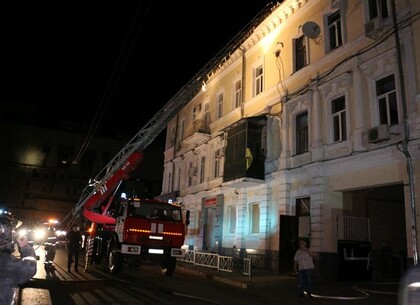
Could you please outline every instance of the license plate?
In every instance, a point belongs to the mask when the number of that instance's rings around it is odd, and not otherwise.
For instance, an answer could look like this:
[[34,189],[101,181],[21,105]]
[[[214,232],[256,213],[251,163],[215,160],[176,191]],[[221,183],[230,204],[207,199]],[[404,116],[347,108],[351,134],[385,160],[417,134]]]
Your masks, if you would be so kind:
[[182,249],[178,248],[172,248],[171,251],[171,256],[174,257],[182,257],[184,255]]
[[121,253],[126,254],[134,254],[139,255],[141,252],[141,246],[135,245],[122,245],[121,252]]

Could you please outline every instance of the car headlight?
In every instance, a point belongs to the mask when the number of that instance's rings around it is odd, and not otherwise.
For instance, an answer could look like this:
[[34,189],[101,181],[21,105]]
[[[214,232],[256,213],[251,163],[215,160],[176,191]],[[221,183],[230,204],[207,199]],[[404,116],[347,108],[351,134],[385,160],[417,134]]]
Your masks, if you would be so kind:
[[45,238],[46,234],[45,230],[43,229],[37,229],[35,230],[34,231],[34,238],[35,240],[39,240]]
[[27,236],[28,231],[25,229],[21,229],[19,230],[18,230],[17,234],[18,238],[23,238],[21,237]]

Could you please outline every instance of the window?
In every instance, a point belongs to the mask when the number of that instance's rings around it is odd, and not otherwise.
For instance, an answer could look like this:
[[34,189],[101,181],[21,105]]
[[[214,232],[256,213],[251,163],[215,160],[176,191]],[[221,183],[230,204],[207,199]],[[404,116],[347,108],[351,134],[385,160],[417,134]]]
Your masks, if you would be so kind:
[[307,54],[306,41],[305,36],[301,36],[301,37],[294,40],[295,61],[295,72],[301,69],[307,65]]
[[390,7],[390,5],[389,0],[368,0],[369,20],[370,20],[374,19],[378,17],[385,18],[389,17]]
[[177,174],[176,185],[175,190],[179,190],[180,189],[181,173],[181,169],[179,166],[177,169]]
[[264,67],[260,66],[255,69],[255,96],[260,94],[263,90],[263,68]]
[[347,140],[346,123],[345,98],[344,95],[340,97],[333,100],[332,99],[331,106],[332,119],[333,131],[333,142],[339,142]]
[[297,114],[296,121],[296,154],[300,154],[304,153],[308,151],[309,136],[308,135],[308,112],[305,112],[298,115]]
[[252,203],[250,207],[251,211],[251,233],[259,233],[260,231],[260,210],[259,203]]
[[393,74],[386,77],[376,81],[376,91],[379,115],[379,123],[381,124],[394,125],[398,124],[399,119],[398,118],[397,100],[394,75]]
[[170,171],[168,174],[168,192],[172,192],[172,174]]
[[223,93],[219,93],[217,97],[217,119],[221,118],[223,114],[223,102],[224,96],[223,98]]
[[214,170],[214,178],[218,178],[220,175],[220,149],[215,152]]
[[205,163],[206,159],[203,155],[203,157],[201,157],[200,170],[200,183],[203,183],[205,179]]
[[310,217],[311,203],[310,197],[306,197],[302,198],[298,198],[295,203],[296,205],[296,214],[295,214],[298,218],[299,225],[298,230],[298,236],[308,238],[311,236],[311,221]]
[[188,170],[189,168],[188,182],[188,186],[191,186],[192,185],[193,177],[193,173],[195,169],[194,168],[192,162],[190,162],[189,165]]
[[228,209],[228,229],[230,234],[234,234],[236,231],[236,207],[234,206],[229,206]]
[[341,28],[340,11],[338,10],[328,16],[327,19],[329,44],[328,46],[330,51],[342,45],[342,37]]
[[235,84],[235,88],[234,93],[235,91],[234,104],[234,108],[240,107],[240,106],[242,103],[242,84],[241,80],[237,80]]
[[201,110],[201,104],[199,104],[193,107],[193,111],[192,116],[193,122],[198,119],[198,116]]

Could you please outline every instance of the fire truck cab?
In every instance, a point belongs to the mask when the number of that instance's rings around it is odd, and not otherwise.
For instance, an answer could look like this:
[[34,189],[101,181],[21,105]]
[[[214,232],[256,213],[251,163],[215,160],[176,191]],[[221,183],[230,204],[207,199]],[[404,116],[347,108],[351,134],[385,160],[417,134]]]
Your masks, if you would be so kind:
[[144,199],[132,198],[128,199],[122,198],[117,205],[108,210],[109,216],[116,218],[115,224],[106,224],[98,225],[93,222],[91,236],[95,237],[94,246],[93,262],[97,264],[101,262],[103,258],[106,258],[107,266],[110,273],[114,274],[120,272],[124,264],[131,266],[139,266],[143,260],[148,260],[160,264],[162,273],[166,275],[170,275],[175,271],[176,263],[176,258],[184,255],[183,245],[186,231],[186,226],[189,221],[189,213],[183,211],[181,204],[167,202],[151,199]]

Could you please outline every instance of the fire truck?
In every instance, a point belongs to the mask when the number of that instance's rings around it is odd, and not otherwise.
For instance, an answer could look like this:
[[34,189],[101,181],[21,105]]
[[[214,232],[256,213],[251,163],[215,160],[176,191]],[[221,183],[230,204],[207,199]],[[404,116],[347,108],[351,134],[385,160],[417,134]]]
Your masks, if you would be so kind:
[[[91,263],[98,264],[105,260],[107,264],[109,272],[116,273],[120,271],[124,264],[135,265],[147,257],[160,262],[163,274],[170,275],[175,271],[176,258],[182,255],[181,247],[184,242],[186,227],[189,222],[189,213],[179,204],[155,200],[116,198],[117,191],[123,181],[129,179],[132,172],[142,160],[144,149],[158,136],[185,105],[193,99],[219,67],[231,57],[246,40],[260,23],[274,10],[275,6],[267,5],[250,23],[231,40],[164,105],[94,178],[90,180],[82,193],[78,202],[69,214],[62,220],[62,224],[67,223],[66,230],[67,232],[83,210],[83,217],[91,223],[86,249],[86,269]],[[175,137],[173,147],[178,147],[179,141]],[[154,209],[161,216],[153,215]]]
[[[183,212],[181,204],[149,199],[127,198],[123,197],[116,201],[110,213],[116,220],[115,224],[101,224],[93,221],[90,232],[91,236],[95,236],[93,243],[92,263],[101,264],[104,259],[110,273],[115,274],[121,271],[124,263],[131,267],[139,266],[144,260],[148,260],[160,264],[162,273],[169,276],[175,271],[177,257],[181,257],[184,253],[182,247],[184,243],[185,231],[185,226],[183,220]],[[188,215],[186,221],[188,224]]]

